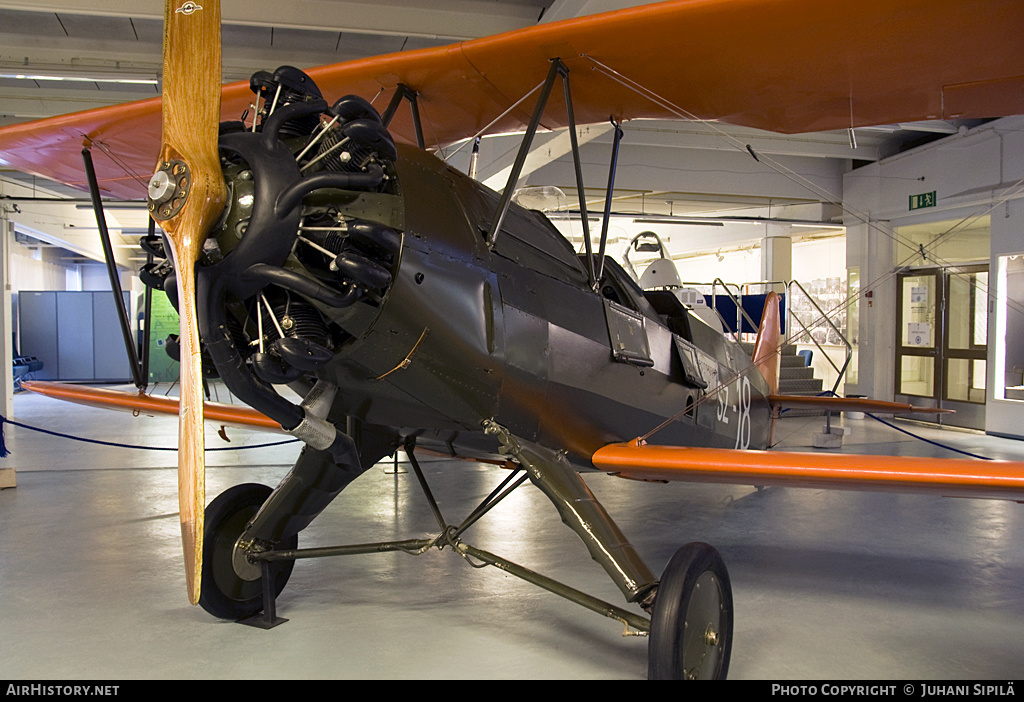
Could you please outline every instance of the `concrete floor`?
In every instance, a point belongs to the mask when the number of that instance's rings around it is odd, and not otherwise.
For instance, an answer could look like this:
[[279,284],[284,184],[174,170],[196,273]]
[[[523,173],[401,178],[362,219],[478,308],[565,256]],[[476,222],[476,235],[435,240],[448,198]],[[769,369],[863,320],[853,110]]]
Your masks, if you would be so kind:
[[[621,636],[622,626],[491,568],[473,569],[447,549],[415,557],[396,553],[300,561],[278,603],[278,614],[291,620],[269,632],[214,619],[186,602],[180,552],[173,453],[98,447],[7,426],[4,431],[11,453],[0,465],[17,469],[17,487],[0,492],[0,677],[10,679],[364,678],[525,678],[640,679],[646,676],[647,639]],[[595,473],[586,480],[656,573],[686,541],[705,540],[721,550],[732,577],[736,615],[730,678],[739,679],[1020,679],[1024,673],[1024,504],[823,490],[638,483]],[[465,540],[620,605],[621,595],[538,491],[527,484],[470,531]],[[356,481],[299,537],[301,547],[429,536],[437,527],[411,473],[392,474],[390,464],[380,464]],[[15,398],[16,421],[91,438],[153,446],[174,445],[176,420],[143,418],[72,406],[24,393]],[[431,486],[449,520],[458,521],[504,477],[499,468],[435,459],[424,464]],[[295,446],[209,453],[208,499],[237,482],[277,483],[298,453]],[[845,450],[900,455],[950,455],[868,419],[849,420]],[[992,457],[1024,459],[1024,442],[906,424],[910,429]],[[785,419],[780,434],[788,448],[806,450],[822,419]],[[263,443],[270,436],[228,429],[233,445]],[[227,445],[212,434],[208,447]]]

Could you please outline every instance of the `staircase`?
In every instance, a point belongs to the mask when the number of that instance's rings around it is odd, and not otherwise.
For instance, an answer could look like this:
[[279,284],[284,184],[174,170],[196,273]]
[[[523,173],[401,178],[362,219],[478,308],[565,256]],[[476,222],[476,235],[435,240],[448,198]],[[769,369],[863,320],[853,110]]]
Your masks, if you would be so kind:
[[823,390],[823,380],[814,377],[814,371],[813,367],[805,365],[804,357],[797,354],[796,348],[792,346],[786,346],[781,353],[780,384],[779,393],[785,395],[819,395]]
[[[813,367],[805,365],[804,357],[798,355],[796,347],[788,345],[781,350],[781,362],[779,384],[779,395],[818,395],[823,392],[823,381],[819,378],[815,378]],[[813,416],[823,414],[820,410],[794,410],[786,410],[785,416]],[[753,344],[743,343],[742,347],[748,355],[753,354]]]

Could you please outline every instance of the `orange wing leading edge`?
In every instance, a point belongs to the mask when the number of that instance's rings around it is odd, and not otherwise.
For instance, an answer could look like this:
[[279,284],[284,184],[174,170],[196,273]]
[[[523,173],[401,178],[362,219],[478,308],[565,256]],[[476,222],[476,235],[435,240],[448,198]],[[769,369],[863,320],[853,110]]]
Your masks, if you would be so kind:
[[[855,3],[826,3],[814,0],[677,0],[532,27],[457,44],[352,61],[308,70],[325,94],[390,98],[401,83],[416,93],[419,107],[430,124],[429,147],[443,146],[477,134],[541,82],[552,58],[560,57],[571,71],[577,124],[644,118],[715,120],[790,134],[929,119],[986,118],[1024,113],[1024,4],[1014,0],[867,0]],[[86,189],[81,147],[93,146],[98,177],[103,193],[122,198],[142,198],[159,148],[161,100],[153,99],[0,128],[0,164]],[[223,119],[237,119],[252,99],[246,83],[232,83],[222,88]],[[492,125],[490,134],[521,130],[529,120],[529,100]],[[415,144],[415,130],[407,111],[400,110],[390,128],[398,138]],[[542,126],[555,129],[566,125],[564,105],[556,95]]]

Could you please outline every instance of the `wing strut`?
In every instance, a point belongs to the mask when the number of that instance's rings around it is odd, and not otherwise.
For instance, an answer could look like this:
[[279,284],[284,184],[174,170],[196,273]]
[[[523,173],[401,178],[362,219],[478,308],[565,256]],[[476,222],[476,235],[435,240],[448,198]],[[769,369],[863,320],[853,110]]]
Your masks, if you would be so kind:
[[600,281],[603,276],[605,256],[611,209],[620,143],[623,136],[623,131],[620,124],[612,116],[610,120],[614,128],[614,136],[604,210],[595,281]]
[[409,100],[417,143],[419,149],[425,149],[425,142],[423,134],[418,102],[417,93],[404,84],[400,83],[388,106],[380,117],[382,122],[386,129],[394,116],[400,103],[404,99]]
[[599,282],[595,271],[594,260],[583,185],[581,161],[569,80],[569,71],[560,58],[551,59],[551,65],[530,121],[521,144],[487,236],[488,246],[493,249],[519,179],[531,146],[556,78],[561,76],[566,107],[567,120],[574,163],[577,191],[582,221],[590,286],[596,289]]
[[[510,204],[514,188],[519,179],[547,101],[549,97],[560,66],[560,61],[556,59],[552,61],[550,69],[542,88],[532,116],[525,133],[511,171],[505,188],[502,193],[497,210],[491,224],[487,237],[488,246],[493,249],[495,245],[501,226]],[[584,227],[588,226],[584,218]]]
[[144,390],[147,384],[142,372],[137,349],[132,337],[130,322],[125,304],[107,227],[95,171],[91,155],[91,149],[87,146],[81,151],[83,159],[93,207],[115,304],[119,319],[134,384],[139,390]]

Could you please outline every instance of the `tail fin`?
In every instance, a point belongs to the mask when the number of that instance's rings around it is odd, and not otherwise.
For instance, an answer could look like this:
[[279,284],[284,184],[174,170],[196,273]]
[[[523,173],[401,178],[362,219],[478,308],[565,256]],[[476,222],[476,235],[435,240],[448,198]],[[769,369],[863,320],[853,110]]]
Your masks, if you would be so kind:
[[781,359],[779,351],[780,319],[780,297],[776,292],[772,292],[767,295],[752,357],[753,363],[768,383],[770,394],[778,394]]

